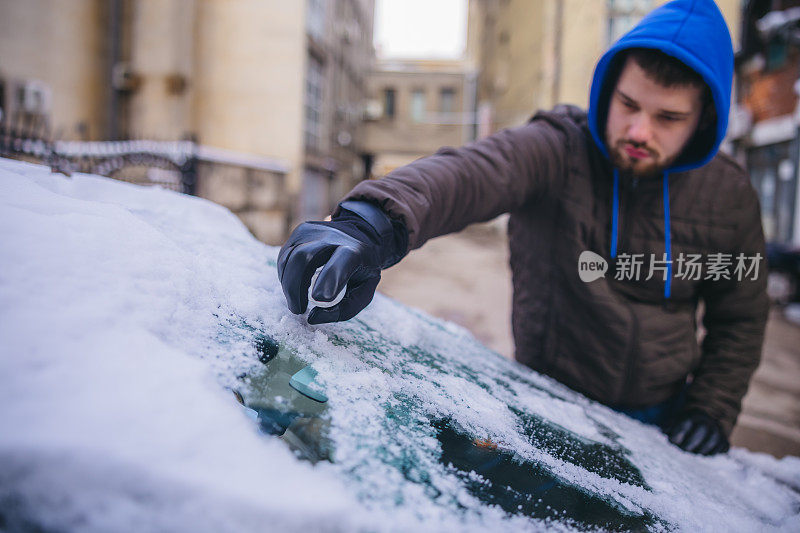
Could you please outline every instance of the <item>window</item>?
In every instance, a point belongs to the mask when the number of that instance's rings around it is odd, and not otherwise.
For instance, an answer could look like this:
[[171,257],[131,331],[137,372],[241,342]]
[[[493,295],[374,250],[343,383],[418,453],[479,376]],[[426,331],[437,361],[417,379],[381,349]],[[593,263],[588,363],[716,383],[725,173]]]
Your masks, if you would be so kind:
[[415,122],[421,122],[425,119],[426,111],[425,93],[423,89],[415,89],[412,91],[411,108],[411,119]]
[[393,88],[386,88],[384,91],[384,97],[383,101],[384,115],[387,118],[392,119],[395,117],[396,97],[396,90]]
[[300,202],[300,212],[302,220],[322,220],[330,211],[329,197],[330,193],[329,187],[330,181],[326,174],[315,168],[306,167],[303,172],[303,180],[301,197]]
[[610,44],[614,42],[631,29],[640,21],[642,17],[650,11],[654,6],[653,0],[608,0],[609,14],[609,31],[608,35]]
[[768,43],[766,50],[766,71],[771,71],[779,69],[785,65],[788,55],[788,47],[785,42],[780,41],[775,38]]
[[759,196],[764,234],[767,241],[775,241],[781,243],[790,243],[794,237],[793,232],[795,209],[794,200],[797,194],[798,180],[792,156],[798,150],[793,140],[780,143],[756,147],[747,151],[747,163],[752,183]]
[[323,91],[323,64],[315,57],[311,54],[308,59],[308,67],[306,75],[305,114],[304,131],[306,148],[319,149],[322,135]]
[[451,88],[442,88],[440,92],[440,113],[453,113],[455,110],[455,97],[456,93],[455,89]]

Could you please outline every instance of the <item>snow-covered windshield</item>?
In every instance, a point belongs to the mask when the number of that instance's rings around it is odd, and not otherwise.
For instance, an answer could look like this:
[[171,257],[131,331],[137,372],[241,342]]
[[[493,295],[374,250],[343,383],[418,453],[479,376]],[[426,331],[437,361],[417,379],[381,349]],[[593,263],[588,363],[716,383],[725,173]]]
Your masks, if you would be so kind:
[[319,529],[372,530],[582,529],[793,530],[800,528],[800,459],[780,460],[738,449],[717,457],[696,457],[671,446],[659,431],[624,417],[484,348],[460,327],[428,317],[379,295],[361,315],[346,323],[312,327],[288,311],[275,272],[277,249],[258,244],[230,212],[204,200],[89,176],[54,176],[45,168],[0,159],[0,523],[49,529],[242,531]]
[[[412,394],[395,396],[397,401],[380,403],[379,433],[359,436],[356,445],[365,446],[373,459],[379,459],[389,475],[398,473],[415,485],[422,485],[430,498],[455,498],[438,488],[437,477],[449,477],[477,500],[474,505],[496,505],[507,513],[556,520],[582,526],[640,528],[658,523],[648,512],[632,513],[581,487],[562,479],[546,466],[516,454],[501,436],[494,440],[464,429],[446,412],[430,411],[424,399]],[[311,370],[289,350],[263,334],[255,333],[260,360],[266,367],[239,377],[242,386],[234,392],[248,408],[264,433],[281,437],[299,457],[315,462],[321,460],[344,461],[336,451],[336,444],[351,440],[352,429],[345,427],[331,439],[330,414],[324,409],[330,395],[351,395],[352,388],[334,385],[323,387],[314,376],[308,389],[295,383],[295,378]],[[518,418],[516,431],[539,448],[602,477],[646,488],[639,470],[629,462],[622,447],[581,438],[563,427],[510,405],[511,412]],[[416,361],[433,365],[422,371],[423,375],[441,371],[448,363],[428,354],[405,354],[408,362]],[[362,324],[372,341],[368,348],[374,351],[376,342],[390,350],[384,337]],[[401,372],[394,378],[408,382],[421,376],[410,377]],[[511,374],[501,381],[508,387],[507,380],[518,381],[518,376]],[[604,433],[612,439],[617,436],[608,428],[603,426]],[[375,496],[371,488],[362,495],[366,499]],[[358,349],[359,337],[355,337],[350,349]],[[400,436],[407,441],[398,450],[397,445]],[[398,492],[395,497],[404,500],[403,492]],[[335,342],[342,344],[346,342],[337,336]],[[356,468],[377,466],[369,463]],[[382,366],[382,373],[392,370]],[[348,402],[361,401],[350,397]]]

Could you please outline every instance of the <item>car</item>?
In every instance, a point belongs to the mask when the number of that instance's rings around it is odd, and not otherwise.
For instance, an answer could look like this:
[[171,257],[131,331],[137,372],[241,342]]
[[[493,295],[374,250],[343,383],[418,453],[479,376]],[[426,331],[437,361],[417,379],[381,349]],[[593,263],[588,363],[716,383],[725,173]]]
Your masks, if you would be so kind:
[[657,428],[641,424],[484,347],[465,329],[414,310],[379,294],[366,310],[347,322],[314,326],[288,311],[276,274],[277,249],[256,241],[230,211],[198,198],[77,173],[69,178],[35,165],[0,159],[0,428],[0,526],[12,530],[162,531],[381,530],[642,530],[797,531],[800,526],[800,458],[777,459],[738,448],[715,457],[694,456],[671,445]]
[[769,270],[768,287],[768,292],[772,301],[779,304],[786,304],[800,301],[800,248],[776,242],[771,242],[766,244],[766,256]]

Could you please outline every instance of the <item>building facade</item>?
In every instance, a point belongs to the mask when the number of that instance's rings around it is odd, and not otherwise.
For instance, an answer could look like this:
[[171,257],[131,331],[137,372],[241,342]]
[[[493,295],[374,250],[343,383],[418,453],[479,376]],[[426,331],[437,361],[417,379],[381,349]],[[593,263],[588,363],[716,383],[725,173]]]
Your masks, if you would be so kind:
[[475,77],[465,60],[383,60],[377,62],[368,82],[370,101],[368,111],[369,121],[365,130],[365,146],[371,160],[371,175],[381,176],[396,168],[433,153],[442,146],[458,146],[474,139]]
[[[596,1],[574,0],[469,0],[470,27],[468,48],[474,53],[480,73],[478,79],[478,108],[481,137],[504,127],[522,124],[539,109],[547,109],[560,102],[586,107],[594,66],[608,46],[638,22],[645,14],[666,0],[618,0]],[[716,0],[730,28],[734,43],[738,42],[740,11],[740,0]]]
[[365,144],[365,107],[368,96],[367,80],[374,61],[372,34],[374,14],[374,0],[308,0],[308,12],[306,20],[308,39],[308,57],[305,80],[303,184],[300,190],[299,212],[296,220],[320,219],[329,214],[339,199],[359,181],[366,178],[369,161]]
[[325,217],[339,193],[364,177],[362,124],[366,74],[372,62],[373,0],[314,0],[286,2],[275,0],[73,0],[34,0],[0,3],[0,117],[8,122],[36,124],[58,139],[87,141],[135,138],[162,140],[194,139],[203,148],[197,152],[210,159],[201,167],[197,192],[233,209],[260,240],[274,244],[282,242],[291,226],[300,219]]
[[767,241],[785,245],[800,246],[800,188],[798,184],[798,165],[800,161],[800,101],[800,1],[783,0],[777,1],[751,0],[744,6],[742,46],[736,60],[737,91],[729,136],[735,153],[741,162],[746,165],[760,198],[764,231]]

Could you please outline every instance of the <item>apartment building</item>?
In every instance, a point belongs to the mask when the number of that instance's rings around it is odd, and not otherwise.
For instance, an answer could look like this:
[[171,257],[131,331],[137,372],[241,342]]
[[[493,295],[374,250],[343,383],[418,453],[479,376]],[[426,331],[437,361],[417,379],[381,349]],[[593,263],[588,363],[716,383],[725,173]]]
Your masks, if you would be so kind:
[[414,60],[379,60],[369,79],[370,105],[368,109],[369,121],[365,130],[365,147],[372,159],[371,172],[373,176],[381,176],[398,167],[430,154],[443,146],[458,146],[472,140],[474,135],[475,75],[464,60],[428,60],[418,59]]
[[0,118],[44,125],[56,139],[93,141],[133,138],[163,140],[194,139],[202,149],[197,151],[205,160],[196,192],[233,209],[260,240],[275,244],[283,240],[291,226],[300,219],[322,217],[329,212],[340,192],[364,177],[363,114],[366,75],[372,63],[373,0],[311,0],[287,2],[276,0],[69,0],[34,0],[0,3]]
[[729,132],[729,140],[735,154],[748,169],[754,186],[759,194],[764,232],[767,241],[797,247],[800,243],[800,189],[798,183],[798,169],[800,163],[800,100],[798,96],[800,72],[800,0],[780,0],[776,1],[752,0],[744,5],[742,45],[736,59],[736,94]]
[[[474,56],[480,73],[478,79],[478,108],[481,136],[505,127],[521,124],[539,109],[547,109],[558,103],[567,103],[586,108],[591,80],[595,64],[607,47],[636,24],[645,14],[666,0],[539,0],[535,2],[524,0],[469,0],[470,27],[468,47]],[[730,28],[734,43],[738,42],[740,14],[740,0],[716,0]]]

